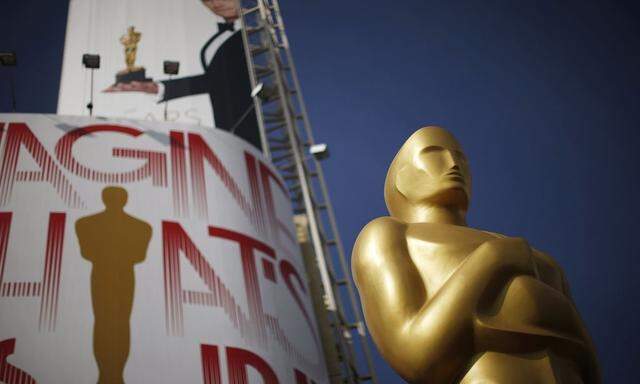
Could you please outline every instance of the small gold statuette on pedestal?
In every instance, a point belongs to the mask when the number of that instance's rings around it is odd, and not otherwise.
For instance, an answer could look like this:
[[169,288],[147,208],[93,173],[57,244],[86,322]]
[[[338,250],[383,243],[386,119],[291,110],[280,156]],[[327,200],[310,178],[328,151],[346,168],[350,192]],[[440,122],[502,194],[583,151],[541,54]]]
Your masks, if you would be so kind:
[[152,79],[146,78],[145,67],[136,67],[135,64],[137,52],[137,47],[141,39],[142,35],[140,32],[136,31],[134,26],[130,26],[126,35],[124,35],[119,39],[124,48],[125,60],[127,68],[118,72],[116,76],[116,84],[124,84],[136,81],[143,82],[148,81],[152,81]]
[[385,184],[385,200],[391,216],[374,219],[362,230],[353,249],[352,267],[362,302],[367,324],[378,349],[391,366],[409,383],[432,384],[464,383],[521,384],[562,383],[583,384],[600,383],[600,374],[593,345],[569,294],[568,285],[561,269],[551,257],[531,247],[526,241],[467,227],[465,218],[470,197],[471,177],[462,149],[450,133],[440,127],[426,127],[415,132],[401,148],[389,168]]

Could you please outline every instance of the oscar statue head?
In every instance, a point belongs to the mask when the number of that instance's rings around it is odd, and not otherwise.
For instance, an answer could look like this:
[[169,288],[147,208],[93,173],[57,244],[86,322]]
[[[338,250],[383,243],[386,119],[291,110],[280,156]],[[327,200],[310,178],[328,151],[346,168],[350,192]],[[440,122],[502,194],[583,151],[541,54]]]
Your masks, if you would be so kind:
[[448,212],[454,220],[444,220],[454,224],[465,224],[464,219],[468,207],[471,191],[471,177],[465,156],[459,144],[452,134],[440,127],[431,126],[420,129],[410,136],[396,155],[388,171],[385,183],[385,201],[391,216],[406,222],[437,221],[446,215],[438,214],[434,215],[433,212]]
[[122,211],[127,202],[128,198],[127,192],[124,188],[116,186],[108,186],[103,189],[102,194],[102,199],[106,210],[111,212],[116,211]]

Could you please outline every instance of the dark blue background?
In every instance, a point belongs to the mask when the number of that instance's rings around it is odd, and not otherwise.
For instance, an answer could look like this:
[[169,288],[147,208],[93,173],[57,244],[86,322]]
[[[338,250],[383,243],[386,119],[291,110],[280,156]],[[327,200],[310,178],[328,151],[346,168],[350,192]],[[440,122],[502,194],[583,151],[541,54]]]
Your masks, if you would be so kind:
[[[350,248],[359,230],[372,218],[386,214],[383,198],[383,182],[387,166],[400,145],[417,128],[431,123],[447,127],[457,135],[470,159],[474,180],[474,195],[469,216],[470,226],[527,238],[534,246],[553,255],[565,269],[577,304],[595,341],[606,383],[630,383],[638,378],[638,275],[638,154],[638,123],[640,116],[640,9],[630,3],[611,1],[391,1],[281,0],[285,19],[317,139],[330,143],[332,157],[324,163],[346,247]],[[55,112],[66,21],[67,1],[5,1],[0,8],[0,48],[17,50],[18,110],[24,112]],[[7,68],[0,68],[0,111],[9,111]],[[401,382],[378,356],[375,362],[383,383]]]

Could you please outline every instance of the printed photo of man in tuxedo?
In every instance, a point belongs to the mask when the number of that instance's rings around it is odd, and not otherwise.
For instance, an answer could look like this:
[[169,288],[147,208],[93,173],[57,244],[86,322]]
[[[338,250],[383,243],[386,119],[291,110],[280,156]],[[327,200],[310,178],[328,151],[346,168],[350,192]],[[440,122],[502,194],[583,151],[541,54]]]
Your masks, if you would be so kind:
[[199,59],[204,72],[197,75],[160,81],[118,83],[108,88],[104,92],[141,92],[158,95],[158,103],[174,99],[201,94],[209,94],[216,126],[221,129],[230,131],[261,149],[261,144],[255,111],[251,108],[253,104],[250,83],[240,25],[235,0],[200,0],[204,6],[225,22],[218,22],[218,31],[210,37],[199,52]]

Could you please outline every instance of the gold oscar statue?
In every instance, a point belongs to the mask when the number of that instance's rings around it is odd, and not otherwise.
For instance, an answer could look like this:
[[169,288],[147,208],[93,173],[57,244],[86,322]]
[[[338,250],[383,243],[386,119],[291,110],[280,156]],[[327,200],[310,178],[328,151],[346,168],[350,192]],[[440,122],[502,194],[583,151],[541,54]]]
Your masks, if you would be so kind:
[[560,267],[550,256],[533,248],[523,239],[509,237],[467,227],[465,217],[470,197],[471,179],[467,163],[461,148],[450,132],[438,127],[426,127],[415,132],[400,149],[388,170],[384,196],[391,217],[376,218],[362,230],[353,249],[352,262],[354,277],[362,300],[366,321],[376,345],[385,359],[408,383],[523,384],[562,383],[600,383],[600,375],[593,345],[570,296],[566,280]]
[[77,219],[76,230],[82,257],[92,263],[91,282],[91,292],[94,317],[93,348],[99,374],[98,384],[124,384],[123,374],[129,355],[131,339],[130,320],[133,308],[135,285],[135,276],[134,265],[144,262],[152,233],[152,227],[147,223],[128,214],[124,211],[128,195],[126,190],[120,187],[105,187],[102,194],[105,210],[99,213]]
[[124,46],[124,50],[126,69],[119,71],[116,75],[116,84],[124,84],[136,81],[143,82],[148,81],[152,81],[152,79],[146,78],[146,73],[145,68],[135,66],[138,46],[142,36],[140,32],[136,31],[134,26],[130,26],[127,31],[127,34],[120,37],[120,43]]

